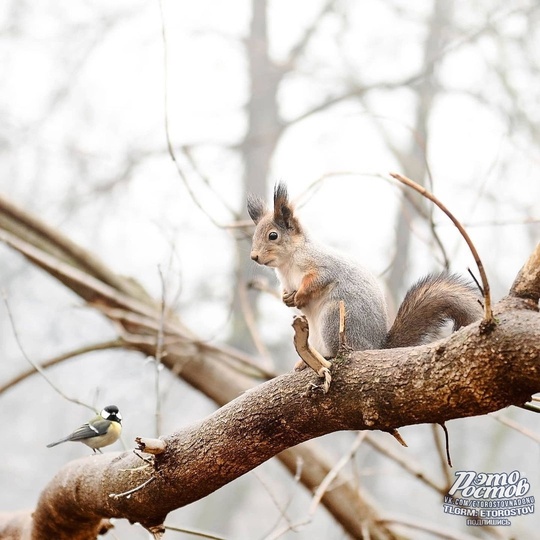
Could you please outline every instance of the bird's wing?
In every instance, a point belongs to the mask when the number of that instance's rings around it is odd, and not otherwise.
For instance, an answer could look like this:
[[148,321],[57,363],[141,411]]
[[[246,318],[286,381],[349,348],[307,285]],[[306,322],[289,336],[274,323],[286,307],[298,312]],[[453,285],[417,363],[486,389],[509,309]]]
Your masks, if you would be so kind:
[[68,440],[75,441],[82,440],[106,434],[108,428],[112,421],[102,419],[93,422],[82,425],[69,435]]

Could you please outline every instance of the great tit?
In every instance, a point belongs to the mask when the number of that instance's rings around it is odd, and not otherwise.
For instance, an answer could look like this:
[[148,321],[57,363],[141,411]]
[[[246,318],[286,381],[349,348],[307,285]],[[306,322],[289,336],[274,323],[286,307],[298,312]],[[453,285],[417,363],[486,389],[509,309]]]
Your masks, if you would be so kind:
[[68,441],[77,441],[85,444],[94,450],[94,453],[101,448],[112,444],[118,440],[122,429],[121,425],[122,417],[118,408],[114,405],[109,405],[104,408],[101,413],[75,430],[68,436],[55,442],[48,444],[49,448]]

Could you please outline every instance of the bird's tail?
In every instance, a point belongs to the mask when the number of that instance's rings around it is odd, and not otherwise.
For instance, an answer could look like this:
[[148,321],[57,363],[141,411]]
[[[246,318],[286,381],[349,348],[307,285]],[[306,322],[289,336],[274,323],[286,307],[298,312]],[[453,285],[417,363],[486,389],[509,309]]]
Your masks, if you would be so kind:
[[439,338],[441,328],[449,321],[453,321],[453,330],[469,325],[482,317],[482,309],[477,287],[456,274],[443,273],[431,274],[421,279],[409,289],[398,311],[395,321],[387,335],[385,348],[391,348],[413,346],[427,343]]
[[45,446],[48,448],[50,448],[68,441],[69,439],[70,441],[69,437],[67,437],[51,443],[50,443]]

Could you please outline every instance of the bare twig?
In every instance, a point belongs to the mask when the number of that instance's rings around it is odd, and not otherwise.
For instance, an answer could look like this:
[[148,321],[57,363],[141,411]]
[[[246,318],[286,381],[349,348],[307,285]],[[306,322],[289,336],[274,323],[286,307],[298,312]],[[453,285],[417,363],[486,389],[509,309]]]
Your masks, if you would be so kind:
[[439,425],[442,427],[445,437],[445,449],[446,461],[449,467],[452,467],[452,463],[451,458],[449,444],[449,435],[448,430],[445,423],[444,422]]
[[[285,504],[281,504],[276,496],[273,491],[268,484],[262,477],[260,473],[256,469],[251,472],[262,486],[270,498],[272,503],[279,512],[279,516],[276,525],[283,519],[290,527],[292,524],[291,520],[287,514],[287,508],[290,502]],[[274,526],[271,530],[272,530],[276,527]]]
[[180,165],[177,158],[172,141],[170,129],[169,113],[168,70],[168,43],[163,4],[163,0],[159,1],[163,47],[164,85],[164,126],[168,153],[174,165],[177,172],[193,202],[214,225],[219,228],[224,228],[221,224],[217,222],[211,213],[206,210],[198,198],[191,186],[184,171]]
[[326,1],[312,21],[310,25],[308,26],[299,40],[291,49],[288,56],[287,63],[291,68],[297,60],[305,50],[312,37],[318,28],[323,17],[330,12],[334,4],[334,0],[326,0]]
[[246,286],[251,289],[267,293],[280,301],[282,300],[278,291],[275,287],[270,286],[267,279],[258,277],[248,282]]
[[405,447],[409,447],[408,446],[397,429],[394,429],[389,432],[398,442],[399,442],[401,446]]
[[540,434],[536,433],[512,420],[498,414],[491,414],[490,416],[499,422],[511,428],[538,443],[540,443]]
[[442,202],[431,193],[427,189],[408,178],[398,173],[390,173],[390,176],[418,192],[438,206],[449,218],[454,224],[466,242],[470,250],[477,265],[482,281],[484,300],[484,319],[483,323],[485,328],[489,327],[494,321],[491,303],[490,287],[484,267],[476,248],[467,232],[461,224]]
[[152,482],[156,480],[156,476],[150,476],[146,481],[139,485],[134,488],[124,492],[116,494],[113,493],[108,495],[111,498],[118,499],[122,497],[128,497],[134,493],[141,490],[145,487]]
[[309,330],[307,319],[303,316],[296,316],[293,321],[293,328],[295,332],[293,340],[295,348],[298,354],[307,365],[317,373],[319,377],[324,378],[323,389],[324,393],[328,392],[331,382],[331,375],[330,371],[331,363],[324,358],[321,354],[310,346],[308,342]]
[[446,487],[427,475],[417,463],[416,463],[408,456],[401,455],[395,444],[390,445],[386,440],[380,440],[380,438],[372,434],[368,434],[365,441],[379,452],[395,462],[397,464],[409,473],[436,491],[442,494],[446,493]]
[[13,333],[18,346],[21,353],[26,360],[43,378],[60,396],[68,401],[87,408],[96,413],[98,412],[94,407],[83,402],[75,398],[72,398],[66,395],[48,376],[43,368],[32,360],[26,353],[19,336],[14,319],[13,315],[10,308],[9,303],[4,291],[2,291],[3,300],[7,310],[8,315],[12,328]]
[[166,304],[166,288],[165,279],[162,270],[159,266],[158,268],[161,286],[161,293],[159,319],[159,323],[156,338],[156,346],[154,358],[155,376],[154,380],[155,388],[155,432],[157,438],[161,433],[161,423],[162,419],[161,410],[161,399],[160,374],[162,367],[162,361],[163,357],[166,352],[164,349],[164,331]]
[[238,297],[240,302],[240,306],[243,317],[252,340],[261,358],[264,367],[271,370],[274,368],[271,356],[269,351],[262,339],[255,320],[255,317],[252,306],[248,300],[247,294],[248,286],[242,278],[241,276],[238,284]]
[[338,351],[344,351],[347,347],[345,329],[346,331],[345,322],[345,318],[346,314],[345,309],[345,304],[343,300],[340,300],[339,305],[339,342]]
[[[122,348],[126,347],[122,339],[116,339],[90,345],[84,346],[62,354],[36,364],[43,370],[58,364],[62,362],[91,352]],[[0,385],[0,394],[13,387],[32,375],[39,372],[34,366],[14,377],[8,381]]]
[[343,455],[329,473],[328,473],[315,492],[309,509],[310,518],[314,516],[315,512],[321,501],[324,494],[328,491],[331,484],[337,477],[340,472],[354,456],[367,435],[368,434],[364,431],[358,433],[347,453]]
[[444,446],[441,439],[440,432],[436,424],[432,424],[431,427],[437,453],[439,457],[440,466],[448,487],[452,485],[452,479],[450,471],[447,457]]
[[341,471],[354,456],[359,447],[366,437],[367,433],[363,431],[358,433],[349,450],[341,458],[327,474],[315,491],[309,508],[307,517],[300,522],[286,526],[266,538],[266,540],[276,540],[291,530],[297,530],[307,525],[312,522],[316,511],[323,497],[328,491],[332,483],[337,478]]
[[176,526],[164,525],[164,528],[171,531],[184,533],[190,535],[196,536],[212,540],[226,540],[225,538],[212,534],[199,531],[194,531],[194,530],[177,527]]

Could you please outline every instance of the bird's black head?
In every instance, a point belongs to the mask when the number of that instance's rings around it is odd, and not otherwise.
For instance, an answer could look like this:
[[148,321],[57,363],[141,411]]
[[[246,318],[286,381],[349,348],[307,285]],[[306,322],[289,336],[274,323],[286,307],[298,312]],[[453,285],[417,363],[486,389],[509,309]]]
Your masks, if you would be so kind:
[[121,415],[117,406],[113,405],[108,405],[110,406],[107,406],[102,410],[100,414],[104,419],[121,423],[122,419],[122,415]]

